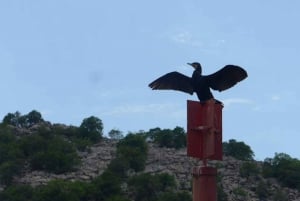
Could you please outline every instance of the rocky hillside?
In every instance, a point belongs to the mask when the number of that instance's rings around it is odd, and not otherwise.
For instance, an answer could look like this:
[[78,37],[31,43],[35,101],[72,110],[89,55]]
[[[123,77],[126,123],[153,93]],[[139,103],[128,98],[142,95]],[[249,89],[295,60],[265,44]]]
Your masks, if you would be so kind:
[[[239,200],[248,201],[271,200],[269,201],[278,200],[300,201],[300,193],[296,190],[281,187],[279,183],[274,179],[265,179],[259,174],[241,177],[240,173],[240,169],[245,162],[237,160],[231,157],[224,157],[224,161],[212,161],[209,165],[218,167],[218,179],[220,188],[224,198],[224,200]],[[24,169],[20,177],[15,178],[15,182],[22,184],[29,184],[33,186],[43,185],[53,179],[77,180],[88,181],[94,178],[102,173],[115,155],[117,141],[108,139],[104,139],[99,143],[93,145],[88,152],[79,152],[82,162],[79,168],[75,171],[64,174],[54,174],[41,171],[29,171]],[[186,149],[161,148],[154,144],[149,143],[148,158],[146,164],[145,172],[156,173],[160,173],[165,172],[174,175],[179,185],[180,189],[191,191],[191,183],[192,179],[190,171],[193,166],[201,165],[201,161],[190,158],[186,156]],[[261,162],[254,162],[259,169],[261,166]]]

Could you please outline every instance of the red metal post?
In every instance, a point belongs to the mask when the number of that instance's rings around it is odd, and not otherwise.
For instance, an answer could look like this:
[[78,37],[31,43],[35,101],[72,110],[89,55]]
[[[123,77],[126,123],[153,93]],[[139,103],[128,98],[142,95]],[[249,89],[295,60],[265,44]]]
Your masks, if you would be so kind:
[[217,172],[216,168],[212,167],[205,167],[195,166],[192,171],[193,177],[193,201],[216,201],[217,199],[217,195],[216,176]]
[[216,168],[207,166],[207,160],[222,160],[222,111],[223,105],[214,101],[216,100],[210,100],[204,103],[200,103],[195,101],[188,101],[187,104],[188,117],[187,130],[187,155],[193,157],[203,160],[203,166],[197,166],[192,169],[193,181],[193,201],[217,201],[217,187],[216,180],[217,170]]
[[222,111],[223,105],[219,103],[211,102],[204,103],[200,103],[197,101],[192,101],[188,100],[187,105],[187,155],[193,157],[200,159],[222,160]]

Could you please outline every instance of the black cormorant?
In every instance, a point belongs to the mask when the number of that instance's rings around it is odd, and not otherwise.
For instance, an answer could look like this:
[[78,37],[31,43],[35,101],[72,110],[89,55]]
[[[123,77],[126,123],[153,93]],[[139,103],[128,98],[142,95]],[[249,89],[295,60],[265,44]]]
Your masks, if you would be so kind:
[[210,75],[202,75],[202,69],[200,63],[196,62],[192,63],[187,63],[195,69],[191,78],[176,71],[165,74],[149,84],[149,87],[155,90],[176,90],[188,93],[192,95],[194,91],[197,95],[200,102],[204,102],[210,99],[214,98],[210,90],[210,88],[214,90],[222,91],[227,89],[235,85],[236,83],[241,81],[247,77],[247,72],[242,68],[238,66],[234,65],[227,65],[218,71]]

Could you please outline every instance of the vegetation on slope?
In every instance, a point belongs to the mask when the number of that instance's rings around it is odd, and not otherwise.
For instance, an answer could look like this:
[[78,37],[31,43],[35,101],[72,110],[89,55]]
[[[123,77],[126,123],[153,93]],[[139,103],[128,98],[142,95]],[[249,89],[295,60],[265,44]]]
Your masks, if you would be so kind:
[[[0,183],[6,187],[0,194],[0,200],[7,201],[37,200],[41,201],[45,200],[104,201],[126,201],[131,200],[144,201],[165,201],[172,200],[191,201],[191,193],[179,191],[174,177],[165,173],[153,175],[142,172],[147,158],[148,146],[147,142],[151,141],[161,147],[173,148],[178,149],[186,146],[186,133],[183,128],[166,129],[154,128],[146,132],[129,133],[124,137],[121,131],[114,129],[108,133],[111,138],[118,139],[116,155],[110,163],[104,173],[89,182],[75,181],[53,180],[44,186],[32,187],[25,185],[16,185],[14,181],[15,176],[19,174],[24,170],[39,170],[51,173],[60,174],[72,171],[79,167],[81,161],[77,151],[88,150],[90,146],[101,141],[103,137],[103,125],[101,119],[93,116],[84,119],[79,127],[73,126],[67,126],[46,122],[38,111],[34,110],[26,115],[22,115],[18,112],[7,114],[0,125]],[[275,177],[284,186],[300,190],[300,161],[283,153],[275,154],[274,158],[266,158],[261,167],[253,160],[254,154],[250,147],[244,143],[232,139],[223,143],[223,150],[224,154],[235,158],[244,161],[240,168],[240,176],[248,180],[255,179],[258,183],[254,191],[261,200],[270,197],[270,191],[266,182],[258,175],[262,175],[266,178]],[[221,184],[218,188],[218,200],[228,200]],[[279,191],[272,197],[277,200],[284,200],[286,196],[283,192]],[[242,197],[246,192],[241,188],[236,188],[232,193]]]
[[[86,201],[90,200],[101,201],[110,201],[143,200],[148,201],[157,200],[166,201],[177,200],[190,201],[191,199],[190,194],[183,192],[175,192],[176,186],[175,179],[173,176],[166,174],[158,174],[154,175],[146,174],[139,174],[130,178],[127,173],[130,171],[141,172],[144,168],[148,150],[144,135],[138,133],[136,134],[130,134],[118,142],[117,149],[117,154],[116,159],[112,160],[106,171],[102,174],[89,182],[54,180],[50,182],[46,185],[33,188],[29,186],[21,185],[9,185],[5,190],[0,193],[0,200],[7,201],[20,201],[24,200],[43,201],[59,201],[63,200],[66,201],[70,200],[75,201]],[[149,191],[143,188],[150,185],[151,184],[151,194],[150,196]],[[42,145],[41,139],[36,138]],[[124,189],[124,185],[129,187]],[[31,151],[26,152],[30,155]],[[38,150],[38,146],[34,146]]]

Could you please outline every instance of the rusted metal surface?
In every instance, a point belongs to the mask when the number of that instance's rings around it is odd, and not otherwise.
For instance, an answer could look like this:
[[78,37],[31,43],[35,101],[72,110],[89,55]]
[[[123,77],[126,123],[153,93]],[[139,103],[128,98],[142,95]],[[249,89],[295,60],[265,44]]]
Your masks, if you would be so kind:
[[193,178],[193,201],[217,201],[217,195],[216,176],[217,172],[216,168],[212,167],[204,167],[197,166],[192,169]]
[[216,103],[213,99],[204,103],[201,103],[197,101],[187,101],[187,113],[188,111],[187,120],[187,155],[193,157],[203,160],[209,159],[210,160],[222,160],[222,111],[223,105],[220,103]]

